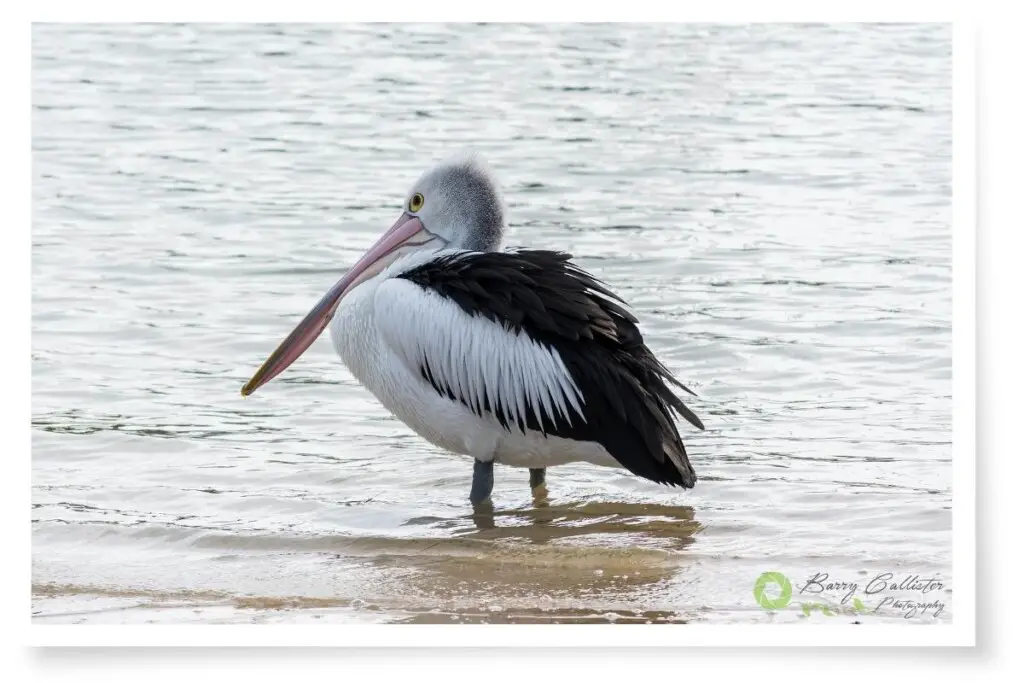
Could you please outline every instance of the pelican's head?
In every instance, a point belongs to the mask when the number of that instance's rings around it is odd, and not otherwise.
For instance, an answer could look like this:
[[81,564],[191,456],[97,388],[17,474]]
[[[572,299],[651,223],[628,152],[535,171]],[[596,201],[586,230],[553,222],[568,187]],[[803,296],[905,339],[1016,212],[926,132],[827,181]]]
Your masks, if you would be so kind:
[[496,180],[487,165],[476,156],[462,156],[442,163],[424,173],[406,196],[401,214],[395,222],[338,283],[334,285],[280,345],[242,389],[242,395],[247,396],[272,379],[298,359],[328,325],[343,297],[362,282],[378,274],[397,259],[414,252],[447,248],[477,251],[494,251],[501,248],[505,224],[505,208]]
[[495,251],[501,248],[505,226],[505,208],[496,179],[488,166],[476,156],[462,156],[442,163],[426,171],[414,185],[406,197],[403,218],[417,218],[424,230],[435,236],[448,247],[476,251]]

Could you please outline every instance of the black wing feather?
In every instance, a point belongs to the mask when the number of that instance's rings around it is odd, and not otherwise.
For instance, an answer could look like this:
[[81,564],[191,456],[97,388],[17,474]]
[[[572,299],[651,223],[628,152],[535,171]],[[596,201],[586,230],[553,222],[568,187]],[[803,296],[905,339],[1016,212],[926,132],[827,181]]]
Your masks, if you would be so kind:
[[[670,383],[695,396],[649,351],[637,326],[637,319],[607,286],[571,262],[569,253],[542,250],[523,250],[508,252],[464,252],[444,255],[409,270],[399,276],[452,300],[470,315],[481,315],[557,350],[583,397],[586,420],[528,415],[524,427],[566,438],[600,443],[613,457],[634,474],[662,483],[691,488],[697,479],[673,419],[676,414],[703,431],[703,422],[671,391]],[[505,429],[516,420],[484,401],[484,406],[468,406],[479,415],[482,410],[494,414]],[[438,382],[425,361],[420,373],[442,395],[456,400],[449,388]]]

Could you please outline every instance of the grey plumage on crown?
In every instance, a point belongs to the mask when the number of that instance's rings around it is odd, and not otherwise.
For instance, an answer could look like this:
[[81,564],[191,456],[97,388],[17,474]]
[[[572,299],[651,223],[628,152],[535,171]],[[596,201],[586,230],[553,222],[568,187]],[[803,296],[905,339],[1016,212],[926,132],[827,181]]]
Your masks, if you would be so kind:
[[506,208],[497,179],[488,164],[475,154],[467,153],[446,160],[428,171],[418,180],[410,194],[420,192],[426,197],[426,201],[443,207],[435,219],[441,224],[427,227],[436,232],[447,229],[452,246],[473,251],[497,251],[502,248],[506,224]]

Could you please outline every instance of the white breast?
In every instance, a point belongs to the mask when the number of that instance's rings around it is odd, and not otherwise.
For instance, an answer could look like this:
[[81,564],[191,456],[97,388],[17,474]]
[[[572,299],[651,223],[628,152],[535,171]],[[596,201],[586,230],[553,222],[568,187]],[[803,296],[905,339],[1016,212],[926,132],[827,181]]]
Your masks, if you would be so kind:
[[[405,281],[390,280],[386,271],[354,288],[342,301],[329,328],[335,350],[352,373],[390,412],[426,440],[446,450],[486,461],[494,459],[503,464],[525,467],[544,467],[578,461],[616,467],[621,466],[598,444],[546,436],[534,431],[505,430],[491,414],[479,416],[458,401],[441,395],[421,376],[410,358],[413,348],[433,349],[445,347],[436,337],[440,325],[481,324],[482,320],[472,319],[450,302]],[[535,372],[538,362],[526,363],[525,370]],[[571,409],[567,398],[562,410]],[[467,361],[473,351],[465,348]],[[490,351],[501,354],[500,347]],[[547,409],[558,410],[553,404]]]
[[484,425],[461,404],[440,397],[434,389],[406,365],[381,336],[374,311],[374,296],[381,281],[379,277],[367,281],[349,293],[343,300],[330,326],[331,337],[336,351],[354,376],[392,413],[421,436],[437,446],[460,454],[489,459],[495,451],[498,434]]

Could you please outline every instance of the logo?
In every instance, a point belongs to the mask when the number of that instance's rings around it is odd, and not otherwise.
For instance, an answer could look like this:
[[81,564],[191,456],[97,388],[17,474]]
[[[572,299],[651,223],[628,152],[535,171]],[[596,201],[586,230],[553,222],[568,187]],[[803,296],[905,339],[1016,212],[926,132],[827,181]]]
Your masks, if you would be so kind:
[[[754,593],[755,599],[761,607],[767,610],[773,610],[785,608],[790,602],[792,595],[792,584],[786,576],[779,572],[766,572],[760,575],[754,585]],[[776,585],[781,592],[777,598],[771,598],[766,589],[769,585]]]
[[[812,595],[819,596],[826,601],[805,601],[797,599],[798,606],[806,617],[814,611],[819,611],[826,616],[834,616],[838,614],[857,614],[901,612],[904,619],[930,615],[937,618],[945,609],[945,602],[930,595],[925,599],[925,594],[941,590],[945,585],[937,578],[922,578],[918,575],[908,575],[901,579],[890,572],[879,573],[862,588],[859,582],[831,579],[827,572],[817,572],[801,584],[797,584],[797,596]],[[794,585],[786,575],[780,572],[763,572],[756,580],[753,589],[754,599],[760,607],[769,611],[784,610],[793,602]],[[879,600],[872,606],[860,598],[858,594]]]

